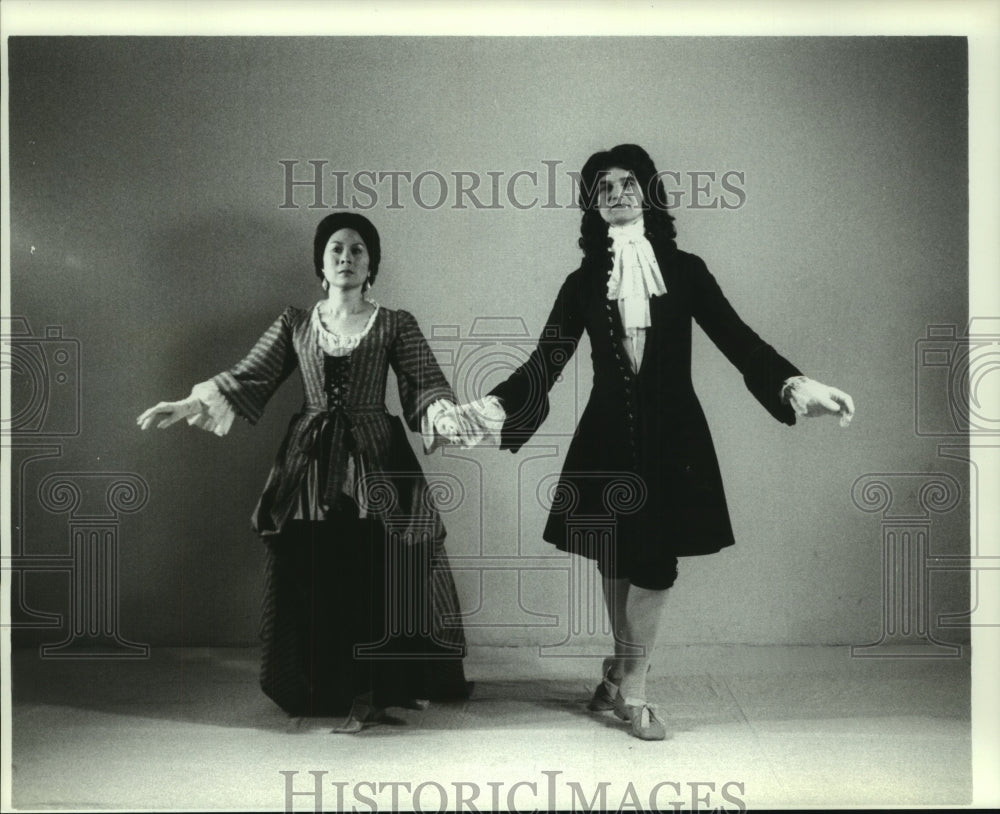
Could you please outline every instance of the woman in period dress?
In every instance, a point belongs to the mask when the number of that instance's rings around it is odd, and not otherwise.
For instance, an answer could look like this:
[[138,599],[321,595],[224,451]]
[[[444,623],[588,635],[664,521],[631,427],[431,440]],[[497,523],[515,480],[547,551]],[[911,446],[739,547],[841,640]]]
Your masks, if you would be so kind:
[[366,217],[342,211],[320,221],[314,238],[314,266],[327,296],[308,310],[287,307],[240,363],[195,386],[187,400],[157,404],[138,417],[140,428],[165,427],[183,418],[191,424],[224,436],[236,414],[254,424],[279,385],[298,367],[305,396],[304,406],[292,419],[252,518],[252,529],[264,539],[266,554],[265,587],[261,628],[262,645],[261,686],[265,693],[291,715],[348,715],[337,731],[352,732],[377,719],[387,706],[425,707],[427,700],[467,697],[463,665],[465,644],[456,591],[443,543],[445,530],[400,419],[387,413],[385,398],[388,369],[395,371],[406,424],[422,434],[426,450],[461,439],[462,419],[454,410],[455,397],[411,313],[383,308],[366,295],[378,272],[381,253],[379,233]]
[[626,144],[592,155],[582,170],[580,184],[582,264],[563,283],[537,346],[526,363],[482,400],[462,409],[480,425],[479,433],[499,431],[501,448],[517,452],[539,427],[549,411],[547,395],[585,330],[590,340],[594,372],[592,392],[567,453],[543,537],[560,549],[596,560],[614,638],[615,656],[605,659],[603,677],[588,707],[595,711],[614,711],[639,739],[664,739],[666,730],[646,696],[646,677],[667,594],[677,575],[678,557],[714,553],[734,543],[719,467],[709,431],[691,381],[692,319],[698,324],[741,373],[749,390],[776,420],[793,425],[797,415],[838,414],[846,426],[855,409],[849,395],[806,378],[740,319],[699,257],[678,249],[662,183],[652,160],[641,147]]

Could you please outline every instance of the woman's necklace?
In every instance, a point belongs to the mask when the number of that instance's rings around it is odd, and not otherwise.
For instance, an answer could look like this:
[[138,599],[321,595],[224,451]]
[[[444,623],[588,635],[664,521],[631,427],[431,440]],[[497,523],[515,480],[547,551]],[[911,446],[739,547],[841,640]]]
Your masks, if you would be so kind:
[[319,306],[321,314],[324,318],[331,322],[341,322],[367,312],[370,305],[366,300],[361,300],[357,305],[349,311],[337,314],[334,306],[330,305],[330,300],[324,300]]
[[[363,321],[358,318],[366,314],[368,308],[373,307],[370,302],[363,300],[355,307],[348,311],[337,314],[327,300],[320,303],[317,310],[322,325],[330,333],[342,336],[348,336],[360,333],[367,326],[367,321]],[[370,318],[370,314],[366,319]]]

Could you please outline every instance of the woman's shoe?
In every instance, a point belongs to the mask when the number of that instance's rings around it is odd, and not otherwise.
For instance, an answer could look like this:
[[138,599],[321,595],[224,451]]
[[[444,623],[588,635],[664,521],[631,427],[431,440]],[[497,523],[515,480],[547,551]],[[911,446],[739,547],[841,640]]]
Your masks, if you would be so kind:
[[631,734],[639,739],[648,740],[664,740],[666,736],[665,726],[656,715],[653,707],[645,703],[640,706],[631,706]]
[[597,686],[587,708],[594,712],[609,711],[614,709],[615,698],[619,693],[618,686],[608,678],[610,671],[614,665],[614,657],[604,658],[602,666],[603,679]]
[[384,715],[384,709],[374,706],[367,697],[362,696],[354,699],[348,716],[342,723],[334,727],[330,732],[338,734],[354,734],[361,731],[366,725],[377,723]]
[[643,701],[637,704],[628,704],[619,692],[614,699],[614,711],[619,718],[631,724],[631,734],[635,737],[645,740],[664,740],[666,736],[665,726],[656,715],[654,707]]
[[[608,711],[616,709],[615,703],[620,694],[618,686],[607,677],[614,664],[614,657],[604,658],[603,666],[605,677],[595,690],[588,707],[591,711]],[[647,664],[647,674],[651,668],[651,664]]]

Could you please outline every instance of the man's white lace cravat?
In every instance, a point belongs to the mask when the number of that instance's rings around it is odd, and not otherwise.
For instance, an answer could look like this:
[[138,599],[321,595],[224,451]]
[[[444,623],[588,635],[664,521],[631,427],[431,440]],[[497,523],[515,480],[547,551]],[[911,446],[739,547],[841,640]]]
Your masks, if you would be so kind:
[[647,328],[650,324],[649,297],[667,293],[654,251],[644,232],[644,225],[642,219],[624,226],[609,226],[608,235],[612,238],[613,266],[608,282],[607,299],[620,300],[623,324],[627,334],[633,337],[635,328]]

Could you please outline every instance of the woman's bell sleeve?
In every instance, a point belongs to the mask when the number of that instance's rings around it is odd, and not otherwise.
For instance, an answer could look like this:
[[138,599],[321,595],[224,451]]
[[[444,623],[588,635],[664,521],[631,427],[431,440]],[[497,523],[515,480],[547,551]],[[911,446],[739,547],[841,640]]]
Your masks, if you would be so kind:
[[[428,417],[428,411],[437,400],[442,399],[454,404],[457,400],[415,318],[407,311],[397,310],[397,331],[389,350],[389,362],[396,375],[400,400],[406,424],[414,432],[425,432],[433,426],[433,416]],[[424,422],[429,418],[431,422],[430,428]]]
[[[259,420],[267,403],[281,384],[297,367],[298,359],[293,346],[290,308],[287,308],[260,338],[245,358],[231,368],[216,375],[210,381],[237,414],[252,424]],[[206,387],[204,392],[211,397],[211,391]],[[225,420],[223,411],[221,421]]]

